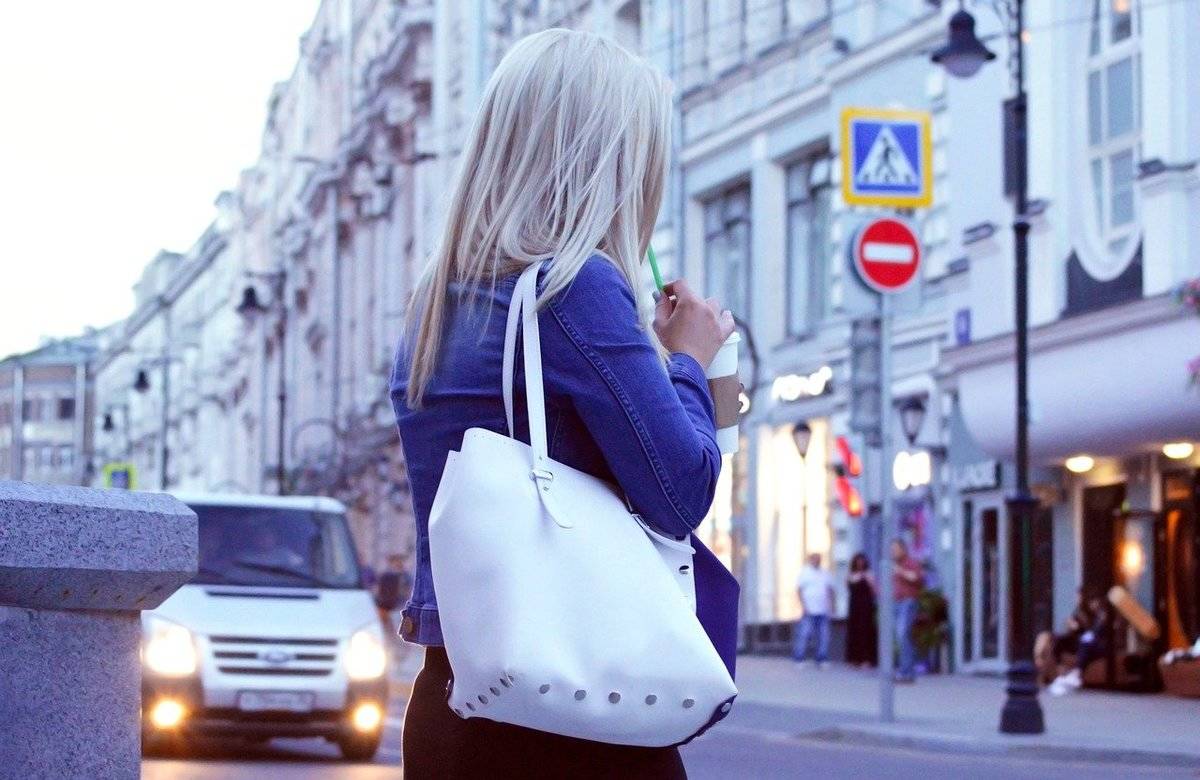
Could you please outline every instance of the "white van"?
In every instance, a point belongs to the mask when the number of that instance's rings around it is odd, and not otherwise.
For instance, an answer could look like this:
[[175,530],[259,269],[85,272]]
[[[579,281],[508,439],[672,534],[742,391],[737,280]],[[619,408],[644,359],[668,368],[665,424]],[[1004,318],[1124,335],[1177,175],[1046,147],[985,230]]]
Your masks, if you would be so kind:
[[192,736],[235,736],[258,742],[277,737],[321,737],[337,743],[345,759],[369,760],[378,749],[387,705],[387,652],[379,614],[366,587],[342,504],[330,498],[191,494],[175,494],[197,513],[199,524],[199,574],[154,610],[143,613],[142,682],[143,749],[151,753]]

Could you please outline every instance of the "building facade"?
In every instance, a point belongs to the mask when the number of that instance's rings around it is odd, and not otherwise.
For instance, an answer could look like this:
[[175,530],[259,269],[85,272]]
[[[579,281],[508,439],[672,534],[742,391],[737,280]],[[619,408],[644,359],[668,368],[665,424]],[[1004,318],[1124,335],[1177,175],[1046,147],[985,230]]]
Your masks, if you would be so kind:
[[[845,205],[840,194],[840,114],[845,107],[922,109],[933,113],[934,207],[907,215],[927,245],[920,280],[897,299],[894,331],[892,393],[896,399],[919,399],[930,412],[915,438],[920,459],[944,450],[944,399],[936,374],[948,336],[947,298],[960,283],[949,239],[947,138],[952,110],[944,78],[916,53],[932,48],[945,35],[944,15],[928,3],[781,2],[761,4],[682,3],[682,50],[677,54],[680,123],[679,182],[673,205],[678,269],[728,305],[741,320],[745,347],[742,374],[747,390],[741,450],[731,461],[705,535],[742,580],[745,647],[766,650],[784,649],[801,610],[794,585],[807,554],[819,553],[839,584],[836,612],[843,616],[848,606],[844,584],[851,558],[861,550],[877,565],[883,548],[880,508],[884,490],[893,490],[891,461],[850,425],[862,396],[856,388],[856,343],[878,338],[875,305],[849,266],[847,244],[864,221],[889,211]],[[955,554],[936,503],[940,485],[927,459],[923,476],[907,480],[896,504],[907,539],[926,563],[930,585],[941,586]],[[897,433],[896,449],[907,446]]]
[[0,361],[0,479],[5,479],[80,485],[90,480],[93,465],[89,460],[94,434],[91,424],[94,395],[91,371],[101,333],[92,332],[78,338],[53,341],[32,352],[10,356]]
[[[1012,213],[1004,173],[1004,100],[1012,93],[1003,35],[988,39],[1000,58],[970,80],[951,80],[928,60],[957,4],[921,0],[324,0],[301,43],[295,72],[273,91],[260,158],[217,203],[217,219],[186,253],[158,255],[138,283],[136,311],[117,327],[96,365],[97,464],[133,462],[142,486],[222,491],[327,493],[348,504],[360,549],[374,566],[411,545],[411,505],[385,388],[408,294],[439,233],[444,190],[487,76],[512,41],[548,26],[572,26],[611,36],[663,68],[674,80],[676,120],[671,181],[653,242],[667,272],[688,277],[735,311],[744,337],[741,372],[746,384],[741,451],[727,459],[715,505],[700,534],[742,580],[746,647],[782,647],[800,610],[793,583],[807,553],[820,552],[840,583],[859,550],[879,562],[883,492],[892,490],[903,534],[951,602],[951,659],[964,669],[995,670],[1006,663],[1011,536],[1004,500],[1012,488]],[[1198,83],[1200,55],[1169,31],[1195,26],[1197,10],[1185,3],[1102,2],[1070,14],[1057,3],[1030,4],[1026,52],[1030,86],[1033,456],[1043,519],[1042,622],[1062,623],[1078,586],[1115,583],[1129,539],[1160,533],[1183,541],[1143,548],[1137,587],[1177,635],[1196,634],[1194,597],[1181,586],[1196,542],[1196,455],[1168,458],[1161,445],[1198,442],[1196,401],[1182,372],[1198,327],[1169,293],[1200,272],[1197,226],[1200,101],[1186,89],[1153,86]],[[891,392],[895,451],[885,454],[853,430],[861,345],[875,337],[873,303],[847,264],[847,245],[864,221],[891,211],[846,205],[840,194],[840,113],[848,106],[917,109],[932,113],[933,205],[903,215],[917,227],[926,253],[918,283],[896,299]],[[997,35],[1007,24],[985,4],[975,4],[980,35]],[[1094,459],[1079,476],[1063,469],[1068,456]]]
[[[1121,585],[1158,621],[1162,635],[1156,650],[1190,644],[1200,633],[1200,589],[1196,442],[1200,442],[1200,398],[1189,384],[1188,364],[1200,343],[1200,321],[1176,299],[1179,287],[1200,276],[1200,174],[1200,96],[1185,86],[1200,80],[1200,56],[1176,30],[1196,27],[1200,10],[1183,3],[1098,2],[1069,17],[1049,4],[1028,4],[1030,248],[1030,450],[1033,490],[1042,507],[1034,531],[1034,618],[1041,628],[1064,625],[1080,589],[1095,595]],[[950,454],[958,481],[944,510],[953,518],[958,555],[955,645],[966,668],[999,668],[1006,662],[1015,537],[1003,501],[1014,485],[1013,253],[1004,169],[994,165],[970,167],[981,149],[1002,149],[1003,117],[996,112],[956,117],[948,154],[955,171],[970,169],[973,198],[952,201],[954,235],[966,282],[950,304],[957,325],[954,344],[943,354],[941,389],[950,399],[955,422]],[[972,80],[950,84],[951,102],[977,94],[980,85]],[[1143,641],[1129,634],[1116,643],[1133,646]],[[980,12],[980,26],[997,24]]]

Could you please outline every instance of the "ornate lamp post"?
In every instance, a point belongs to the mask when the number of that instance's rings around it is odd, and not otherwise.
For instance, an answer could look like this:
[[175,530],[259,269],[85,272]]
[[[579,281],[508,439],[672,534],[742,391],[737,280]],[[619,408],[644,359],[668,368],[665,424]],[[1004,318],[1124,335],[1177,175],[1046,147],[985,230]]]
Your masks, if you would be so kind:
[[288,306],[285,298],[287,281],[286,269],[275,271],[261,272],[247,271],[249,276],[266,280],[273,286],[273,297],[269,304],[264,304],[259,300],[257,290],[252,284],[244,288],[242,298],[236,308],[237,312],[248,321],[273,309],[277,309],[276,336],[278,356],[278,386],[277,397],[278,411],[276,476],[278,494],[283,495],[288,492],[286,454],[285,450],[286,434],[287,379],[286,374],[286,339],[288,327]]
[[[1029,224],[1027,212],[1027,102],[1023,56],[1024,0],[1007,0],[1004,4],[1009,16],[1010,55],[1016,93],[1011,101],[1011,138],[1006,139],[1012,152],[1014,203],[1015,274],[1016,456],[1016,490],[1007,500],[1010,519],[1019,530],[1019,552],[1020,574],[1010,601],[1013,607],[1007,694],[1000,720],[1000,732],[1022,734],[1044,732],[1044,716],[1037,698],[1038,684],[1032,657],[1033,642],[1032,595],[1032,524],[1037,505],[1029,490],[1028,438],[1028,242]],[[948,42],[932,54],[933,62],[942,65],[953,77],[969,78],[996,56],[975,36],[973,16],[963,8],[960,0],[960,9],[950,18]]]

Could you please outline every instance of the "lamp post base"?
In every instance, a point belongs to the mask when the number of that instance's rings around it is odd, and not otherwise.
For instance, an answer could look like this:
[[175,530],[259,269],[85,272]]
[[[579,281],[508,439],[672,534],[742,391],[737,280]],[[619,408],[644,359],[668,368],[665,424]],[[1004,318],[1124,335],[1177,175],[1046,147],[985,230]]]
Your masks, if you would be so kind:
[[1033,663],[1027,660],[1017,660],[1012,663],[1007,671],[1008,685],[1006,690],[1008,695],[1002,710],[1000,722],[1000,732],[1008,734],[1039,734],[1045,731],[1043,712],[1037,697],[1039,689],[1036,669]]

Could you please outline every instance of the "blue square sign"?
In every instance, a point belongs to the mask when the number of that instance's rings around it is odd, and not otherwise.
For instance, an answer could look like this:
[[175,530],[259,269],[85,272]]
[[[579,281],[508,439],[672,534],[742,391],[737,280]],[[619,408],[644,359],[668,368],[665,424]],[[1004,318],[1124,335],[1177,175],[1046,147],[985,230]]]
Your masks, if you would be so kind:
[[843,199],[847,204],[904,208],[926,207],[932,203],[932,161],[931,120],[928,112],[869,108],[845,108],[842,113],[842,129],[841,146]]

